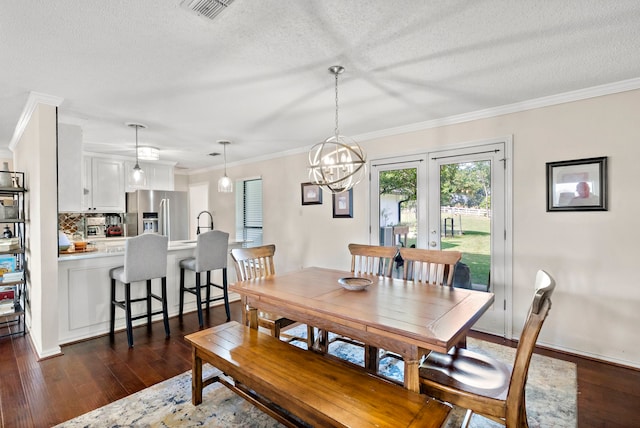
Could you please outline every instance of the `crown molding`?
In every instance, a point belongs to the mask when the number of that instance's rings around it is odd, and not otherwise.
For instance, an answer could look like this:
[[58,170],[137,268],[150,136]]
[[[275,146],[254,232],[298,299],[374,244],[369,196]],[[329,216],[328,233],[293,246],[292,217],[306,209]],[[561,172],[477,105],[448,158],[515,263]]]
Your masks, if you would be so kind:
[[46,94],[35,92],[30,92],[25,106],[14,131],[14,133],[9,145],[8,148],[13,152],[23,134],[30,119],[38,104],[52,105],[58,107],[63,102],[63,98]]
[[640,89],[640,78],[626,80],[554,95],[496,107],[458,115],[391,128],[353,136],[353,140],[362,141],[419,131],[438,127],[451,125],[508,114],[521,112],[529,110],[583,100],[623,92]]

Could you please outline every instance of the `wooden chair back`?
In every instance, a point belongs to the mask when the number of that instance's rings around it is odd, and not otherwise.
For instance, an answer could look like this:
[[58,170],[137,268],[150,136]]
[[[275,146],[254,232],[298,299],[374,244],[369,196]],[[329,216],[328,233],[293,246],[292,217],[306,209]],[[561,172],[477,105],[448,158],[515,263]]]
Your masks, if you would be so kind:
[[275,271],[273,257],[275,253],[275,245],[271,244],[262,246],[247,248],[236,248],[232,249],[231,254],[235,264],[237,279],[240,281],[274,275]]
[[379,275],[388,277],[392,277],[394,259],[398,251],[396,247],[384,246],[376,246],[350,243],[348,247],[352,257],[351,264],[351,271],[355,274],[362,274]]
[[466,349],[457,348],[446,354],[432,352],[421,365],[420,372],[421,392],[438,399],[469,409],[465,421],[469,421],[472,413],[476,413],[509,427],[528,427],[525,402],[525,386],[531,359],[539,333],[551,307],[551,296],[555,287],[555,280],[541,269],[536,276],[536,288],[533,301],[519,340],[513,365],[511,366],[486,355]]
[[461,259],[462,255],[459,251],[449,251],[408,248],[400,247],[399,252],[404,262],[403,279],[432,284],[451,286],[453,285],[453,277],[455,264]]
[[551,308],[551,297],[556,285],[555,281],[546,271],[540,270],[536,274],[534,298],[519,341],[509,385],[506,401],[506,426],[517,426],[522,419],[526,417],[526,411],[523,415],[525,403],[525,389],[528,371],[535,345],[543,324]]

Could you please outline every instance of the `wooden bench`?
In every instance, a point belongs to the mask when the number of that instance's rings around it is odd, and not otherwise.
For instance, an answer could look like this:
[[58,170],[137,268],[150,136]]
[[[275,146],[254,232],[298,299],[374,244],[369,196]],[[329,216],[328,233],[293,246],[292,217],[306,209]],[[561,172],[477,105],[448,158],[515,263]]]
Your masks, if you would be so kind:
[[[220,382],[285,425],[291,427],[307,426],[330,427],[441,427],[452,407],[433,399],[411,391],[361,370],[288,344],[266,334],[233,321],[222,325],[188,335],[186,339],[192,346],[193,361],[192,382],[192,401],[195,406],[202,402],[202,389],[213,382]],[[224,374],[203,379],[202,366],[204,361],[221,370]]]

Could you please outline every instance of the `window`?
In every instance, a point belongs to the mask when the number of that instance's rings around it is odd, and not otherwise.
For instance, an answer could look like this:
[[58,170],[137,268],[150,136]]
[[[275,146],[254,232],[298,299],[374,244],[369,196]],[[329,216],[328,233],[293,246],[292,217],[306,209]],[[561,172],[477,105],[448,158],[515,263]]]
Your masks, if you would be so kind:
[[236,234],[236,240],[247,240],[252,242],[248,246],[258,246],[262,245],[262,237],[263,233],[262,226],[262,179],[250,179],[239,183],[236,202],[237,209]]

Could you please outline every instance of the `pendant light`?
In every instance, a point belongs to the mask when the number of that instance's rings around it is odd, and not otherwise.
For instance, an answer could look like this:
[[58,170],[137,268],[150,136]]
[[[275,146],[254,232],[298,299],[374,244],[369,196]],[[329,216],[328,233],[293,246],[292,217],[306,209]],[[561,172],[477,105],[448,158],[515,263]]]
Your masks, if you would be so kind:
[[344,67],[337,65],[329,68],[330,73],[334,74],[335,78],[335,124],[334,135],[323,142],[313,146],[309,153],[309,176],[310,180],[334,193],[341,193],[348,190],[361,181],[366,174],[366,158],[364,152],[356,142],[349,138],[339,134],[338,115],[339,111],[338,104],[338,76],[344,72]]
[[151,161],[159,160],[160,156],[159,155],[159,150],[157,147],[147,146],[139,146],[137,151],[139,160],[153,160]]
[[218,141],[219,144],[223,145],[224,163],[224,176],[219,179],[218,184],[218,192],[228,193],[233,192],[233,184],[232,180],[228,177],[227,173],[226,164],[226,146],[231,143],[228,141]]
[[139,165],[138,152],[138,128],[147,128],[147,126],[142,124],[136,123],[127,123],[127,126],[135,128],[135,138],[136,158],[136,162],[133,168],[132,173],[132,178],[135,184],[141,184],[144,180],[144,172]]

